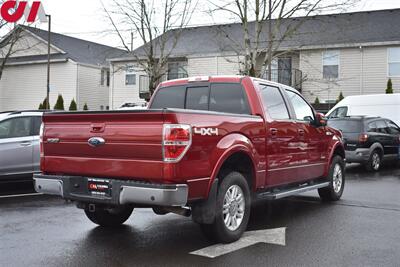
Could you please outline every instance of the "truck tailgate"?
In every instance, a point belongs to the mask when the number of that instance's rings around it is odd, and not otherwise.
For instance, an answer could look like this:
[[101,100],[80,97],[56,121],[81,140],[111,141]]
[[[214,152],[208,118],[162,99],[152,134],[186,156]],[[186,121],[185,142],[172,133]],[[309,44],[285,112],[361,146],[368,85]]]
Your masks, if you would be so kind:
[[[162,146],[163,111],[146,111],[118,112],[61,113],[51,113],[45,114],[43,120],[45,125],[43,143],[45,157],[42,160],[42,170],[46,173],[73,175],[85,175],[90,177],[135,179],[139,180],[163,177]],[[94,137],[102,139],[106,142],[95,147],[89,144],[89,139]]]

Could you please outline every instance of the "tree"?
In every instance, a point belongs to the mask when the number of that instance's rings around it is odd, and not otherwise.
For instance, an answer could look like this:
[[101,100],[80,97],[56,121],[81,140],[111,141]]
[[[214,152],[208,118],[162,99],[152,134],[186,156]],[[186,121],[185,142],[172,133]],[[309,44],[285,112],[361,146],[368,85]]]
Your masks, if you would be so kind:
[[43,110],[47,110],[49,105],[48,106],[47,96],[43,101],[41,105],[39,105],[40,108],[41,106]]
[[317,96],[314,102],[315,105],[319,105],[320,103],[320,101],[318,97]]
[[83,107],[83,110],[87,111],[88,110],[89,110],[87,103],[85,103]]
[[390,78],[387,82],[387,85],[386,94],[393,94],[392,81]]
[[77,104],[73,98],[72,100],[69,107],[69,111],[76,111],[77,109]]
[[260,77],[267,71],[267,78],[271,81],[271,72],[273,59],[291,52],[290,49],[280,49],[283,42],[293,37],[308,17],[319,14],[322,12],[331,12],[341,10],[345,10],[360,0],[339,0],[335,1],[327,0],[227,0],[210,0],[211,7],[210,12],[214,16],[226,15],[227,14],[234,18],[234,21],[241,23],[242,33],[242,38],[237,39],[237,35],[231,36],[229,32],[224,31],[224,27],[217,27],[220,31],[219,35],[224,41],[228,40],[230,44],[228,48],[241,57],[241,73],[255,77]]
[[61,94],[59,94],[55,105],[54,108],[54,110],[64,110],[64,102],[63,98]]
[[40,103],[39,106],[38,110],[44,110],[43,103]]
[[[111,9],[103,5],[104,11],[121,43],[125,50],[129,52],[135,60],[137,64],[147,75],[149,79],[149,86],[150,94],[152,94],[166,72],[169,57],[178,43],[183,28],[188,25],[196,5],[193,0],[163,0],[159,1],[145,0],[113,0],[114,5]],[[129,28],[133,29],[132,35],[136,33],[143,45],[140,49],[133,50],[133,45],[130,46],[126,39],[130,37],[124,35],[124,28]]]
[[338,103],[342,100],[344,99],[343,93],[341,91],[338,97],[336,102]]

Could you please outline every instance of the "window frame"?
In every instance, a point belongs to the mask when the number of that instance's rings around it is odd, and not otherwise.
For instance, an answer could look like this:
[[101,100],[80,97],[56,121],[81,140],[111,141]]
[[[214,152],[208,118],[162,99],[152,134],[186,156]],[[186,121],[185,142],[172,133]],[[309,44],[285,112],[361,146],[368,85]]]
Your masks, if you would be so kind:
[[398,61],[390,61],[389,53],[390,49],[399,49],[400,51],[400,47],[388,47],[387,50],[387,78],[393,78],[400,77],[400,73],[397,75],[390,75],[390,69],[389,65],[395,63],[396,63],[400,64],[400,60]]
[[[322,68],[322,79],[327,80],[339,80],[340,78],[340,73],[341,69],[340,58],[341,53],[339,49],[326,49],[328,50],[323,50],[321,54]],[[324,75],[324,66],[337,66],[335,65],[325,65],[324,62],[324,54],[327,52],[335,52],[335,50],[338,54],[338,65],[337,63],[338,69],[338,74],[336,78],[325,78]]]

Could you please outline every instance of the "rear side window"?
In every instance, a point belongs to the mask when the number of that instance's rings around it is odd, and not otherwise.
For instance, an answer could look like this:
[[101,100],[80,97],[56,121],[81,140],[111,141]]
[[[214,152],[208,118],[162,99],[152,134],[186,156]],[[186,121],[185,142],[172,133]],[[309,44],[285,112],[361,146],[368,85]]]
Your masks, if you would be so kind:
[[155,96],[151,106],[151,108],[155,109],[170,108],[179,108],[183,109],[184,107],[185,96],[186,90],[185,86],[172,86],[170,87],[160,88]]
[[289,119],[289,113],[279,88],[271,86],[263,85],[261,85],[261,95],[265,111],[271,116],[271,118],[279,120],[280,119]]
[[386,134],[389,133],[388,127],[385,122],[386,121],[381,120],[377,120],[379,121],[376,121],[377,128],[377,132],[380,133]]
[[245,93],[242,88],[241,84],[236,83],[228,84],[220,83],[211,84],[210,97],[209,110],[214,111],[230,113],[245,114],[250,114],[250,110],[248,102]]
[[358,133],[362,132],[362,125],[360,120],[341,120],[331,119],[333,120],[328,120],[328,126],[340,130],[344,133]]
[[328,119],[329,118],[339,118],[346,117],[347,115],[348,108],[346,107],[340,107],[336,109],[329,115]]
[[34,117],[32,117],[33,122],[32,133],[33,136],[38,136],[40,131],[40,127],[42,122],[42,117],[36,116]]

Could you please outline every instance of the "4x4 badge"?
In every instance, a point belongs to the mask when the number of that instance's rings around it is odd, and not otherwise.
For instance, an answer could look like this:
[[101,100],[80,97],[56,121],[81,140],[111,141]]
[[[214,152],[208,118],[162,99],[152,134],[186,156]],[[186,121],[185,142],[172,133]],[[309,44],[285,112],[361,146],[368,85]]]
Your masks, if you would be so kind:
[[194,128],[194,133],[197,134],[204,136],[211,136],[215,135],[218,136],[218,128]]

